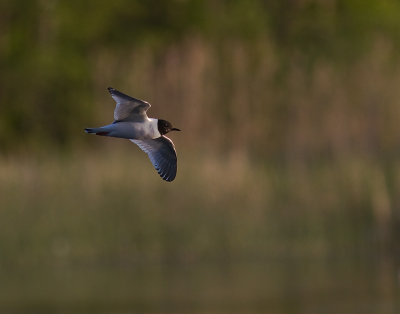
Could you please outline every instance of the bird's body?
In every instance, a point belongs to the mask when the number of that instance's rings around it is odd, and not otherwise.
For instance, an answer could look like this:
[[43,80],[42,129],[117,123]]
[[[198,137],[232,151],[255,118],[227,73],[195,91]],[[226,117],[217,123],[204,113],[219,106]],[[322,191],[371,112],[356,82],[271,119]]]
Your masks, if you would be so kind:
[[152,163],[162,178],[167,181],[171,181],[175,179],[177,168],[177,162],[176,153],[173,142],[164,135],[172,130],[179,131],[181,130],[172,127],[171,123],[165,120],[160,119],[148,118],[146,112],[151,106],[149,103],[126,95],[112,88],[108,88],[111,95],[117,104],[114,113],[114,123],[105,126],[96,128],[85,128],[86,132],[98,135],[129,139],[140,147],[149,157]]
[[91,131],[87,133],[95,133],[99,135],[129,139],[153,139],[162,136],[158,130],[158,119],[151,118],[147,118],[146,120],[138,122],[131,122],[127,121],[115,122],[111,124],[101,127],[97,128],[85,129]]

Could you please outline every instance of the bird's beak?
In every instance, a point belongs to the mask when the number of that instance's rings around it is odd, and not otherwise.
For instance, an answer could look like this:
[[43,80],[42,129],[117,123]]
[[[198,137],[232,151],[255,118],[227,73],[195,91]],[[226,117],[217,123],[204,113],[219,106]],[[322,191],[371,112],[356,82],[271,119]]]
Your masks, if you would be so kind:
[[171,131],[181,131],[181,130],[176,128],[172,128]]

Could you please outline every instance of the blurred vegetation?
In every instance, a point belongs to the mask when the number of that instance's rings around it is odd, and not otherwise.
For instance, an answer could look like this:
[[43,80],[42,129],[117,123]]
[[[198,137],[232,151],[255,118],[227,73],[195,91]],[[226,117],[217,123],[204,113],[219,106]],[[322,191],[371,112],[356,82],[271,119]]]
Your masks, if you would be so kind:
[[[349,163],[317,165],[310,170],[277,168],[270,163],[254,166],[240,158],[223,159],[208,155],[181,159],[179,175],[186,180],[177,178],[172,185],[161,182],[149,163],[144,167],[141,154],[134,155],[123,140],[114,144],[110,141],[108,148],[92,154],[80,150],[68,155],[2,159],[0,166],[0,185],[2,192],[0,218],[0,292],[0,309],[5,312],[17,313],[34,311],[43,313],[64,312],[92,313],[96,308],[102,313],[155,312],[243,313],[254,312],[297,313],[354,312],[366,308],[369,313],[395,313],[399,310],[397,264],[392,251],[380,251],[379,230],[375,226],[370,204],[386,202],[386,194],[381,195],[384,183],[379,168],[373,164],[354,160]],[[400,163],[394,169],[400,174]]]
[[[213,290],[197,275],[189,284],[188,305],[196,302],[223,305],[229,290],[236,301],[259,302],[265,289],[273,291],[283,305],[276,313],[311,313],[314,299],[324,295],[315,286],[333,293],[354,295],[354,289],[364,297],[379,301],[375,312],[397,313],[400,217],[400,88],[400,2],[396,0],[294,0],[272,1],[251,0],[215,1],[210,0],[110,1],[2,0],[0,6],[0,249],[4,254],[0,260],[1,291],[0,308],[12,308],[22,300],[47,304],[46,297],[62,304],[79,300],[84,309],[88,297],[95,301],[128,302],[130,290],[140,296],[138,303],[154,298],[173,309],[167,301],[188,290],[179,266],[200,262],[222,265],[211,273]],[[111,121],[114,104],[106,89],[109,85],[153,104],[148,115],[167,119],[184,131],[172,136],[178,151],[179,167],[177,179],[170,185],[162,182],[142,153],[125,141],[85,135],[82,128],[107,124]],[[268,282],[270,273],[257,267],[240,267],[236,284],[244,288],[231,291],[228,278],[236,278],[229,266],[232,261],[258,261],[262,264],[272,260],[286,262],[278,268],[283,275]],[[309,260],[317,257],[318,270],[314,275]],[[331,262],[340,259],[347,261],[337,269]],[[341,282],[331,286],[338,271]],[[48,284],[39,290],[39,277]],[[155,264],[167,267],[153,273]],[[255,284],[260,275],[266,282]],[[54,285],[62,286],[62,290],[52,290]],[[333,298],[331,309],[339,302]],[[358,302],[352,312],[360,310]],[[352,277],[357,283],[345,282]],[[125,270],[132,280],[124,278]],[[177,281],[181,284],[168,290]]]
[[106,93],[106,87],[110,85],[153,102],[152,114],[161,113],[183,124],[189,136],[229,148],[240,145],[259,156],[286,155],[295,149],[303,154],[332,153],[339,146],[346,146],[349,150],[365,148],[394,150],[398,141],[396,89],[399,74],[396,50],[399,44],[400,4],[396,0],[302,1],[289,0],[283,1],[182,1],[48,1],[1,1],[0,84],[1,118],[0,141],[3,153],[23,146],[38,147],[47,144],[61,147],[81,140],[80,128],[85,125],[109,119],[113,104]]

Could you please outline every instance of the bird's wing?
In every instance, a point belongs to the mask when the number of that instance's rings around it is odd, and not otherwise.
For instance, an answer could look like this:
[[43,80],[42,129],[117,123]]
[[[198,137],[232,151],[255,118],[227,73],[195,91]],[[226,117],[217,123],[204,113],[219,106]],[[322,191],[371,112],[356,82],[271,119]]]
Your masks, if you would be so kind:
[[113,98],[116,102],[116,106],[114,112],[114,117],[115,121],[132,121],[136,122],[138,121],[142,121],[147,118],[146,111],[152,106],[148,102],[137,99],[124,94],[116,89],[109,87],[108,90]]
[[139,146],[148,156],[153,165],[159,174],[164,180],[168,181],[172,181],[175,179],[177,171],[177,158],[175,148],[173,143],[168,137],[162,136],[154,139],[144,140],[139,140],[131,139],[131,141]]

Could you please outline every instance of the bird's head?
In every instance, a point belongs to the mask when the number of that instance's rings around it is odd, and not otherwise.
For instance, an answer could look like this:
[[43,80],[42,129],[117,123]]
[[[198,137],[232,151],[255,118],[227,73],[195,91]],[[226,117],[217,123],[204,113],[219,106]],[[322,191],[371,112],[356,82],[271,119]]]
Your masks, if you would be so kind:
[[168,132],[173,131],[180,131],[182,130],[172,127],[171,123],[165,120],[159,119],[158,120],[158,124],[157,122],[158,129],[161,135],[167,134]]

